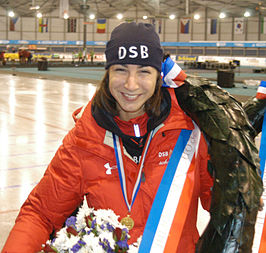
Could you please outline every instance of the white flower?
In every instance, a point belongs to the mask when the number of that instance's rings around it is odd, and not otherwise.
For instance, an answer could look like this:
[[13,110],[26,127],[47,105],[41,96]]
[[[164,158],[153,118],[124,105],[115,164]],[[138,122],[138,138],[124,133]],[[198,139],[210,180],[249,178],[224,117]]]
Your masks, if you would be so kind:
[[67,235],[66,228],[62,228],[58,233],[57,231],[57,238],[54,244],[55,247],[59,249],[57,250],[63,250],[65,247],[65,245],[68,239],[69,239]]
[[85,246],[83,247],[77,252],[82,253],[88,253],[92,251],[89,251],[89,248]]
[[87,204],[86,198],[84,196],[84,200],[83,204],[79,210],[76,216],[77,220],[76,225],[78,231],[79,231],[84,228],[86,227],[85,217],[91,215],[89,214],[93,213],[94,209],[93,208],[89,208]]
[[66,228],[62,228],[57,234],[57,238],[54,243],[53,245],[60,250],[66,250],[70,248],[70,249],[78,242],[80,238],[72,235],[71,234],[70,239],[67,235]]
[[103,253],[105,252],[101,246],[99,244],[99,237],[94,237],[96,236],[92,233],[91,232],[88,236],[88,234],[83,237],[83,240],[86,244],[85,248],[89,251],[87,252],[92,252]]
[[118,220],[119,217],[121,217],[117,215],[110,209],[107,210],[103,209],[98,209],[100,210],[95,210],[94,213],[96,216],[96,223],[99,224],[105,223],[108,222],[114,227],[121,225]]

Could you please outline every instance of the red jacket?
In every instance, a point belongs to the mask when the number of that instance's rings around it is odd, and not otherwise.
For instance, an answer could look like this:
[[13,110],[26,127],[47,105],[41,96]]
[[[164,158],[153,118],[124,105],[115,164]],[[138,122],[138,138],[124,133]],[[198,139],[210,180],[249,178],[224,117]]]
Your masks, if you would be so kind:
[[[52,160],[39,184],[35,187],[22,207],[20,213],[4,247],[2,252],[12,252],[27,253],[39,251],[42,244],[46,242],[53,230],[60,229],[65,220],[77,207],[82,201],[86,193],[88,205],[95,208],[113,209],[115,213],[121,217],[125,217],[128,212],[122,193],[117,169],[115,169],[116,161],[113,147],[112,134],[99,126],[91,115],[91,104],[90,102],[73,129],[69,132]],[[170,150],[173,150],[181,129],[194,129],[191,118],[187,117],[176,103],[172,103],[171,112],[153,138],[146,156],[144,167],[146,181],[142,182],[131,212],[131,216],[135,222],[134,228],[130,231],[131,237],[130,243],[135,241],[143,232],[155,195],[169,159]],[[207,149],[205,141],[202,137],[196,162],[195,179],[192,201],[185,224],[178,250],[179,253],[195,253],[195,244],[198,239],[198,233],[196,227],[198,200],[199,195],[203,206],[207,210],[210,205],[210,189],[212,185],[212,180],[207,171]],[[128,190],[128,196],[131,196],[135,181],[137,170],[137,164],[127,156],[123,164],[126,170]],[[107,174],[105,166],[108,162],[111,168],[111,174]]]

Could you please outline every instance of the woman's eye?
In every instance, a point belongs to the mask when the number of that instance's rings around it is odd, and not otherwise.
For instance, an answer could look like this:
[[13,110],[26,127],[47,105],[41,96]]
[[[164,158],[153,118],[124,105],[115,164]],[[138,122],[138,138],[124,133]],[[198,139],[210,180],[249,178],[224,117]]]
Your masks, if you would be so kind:
[[127,69],[120,68],[116,68],[115,71],[118,72],[125,72],[126,70]]
[[150,71],[145,69],[142,69],[141,72],[142,73],[150,74]]

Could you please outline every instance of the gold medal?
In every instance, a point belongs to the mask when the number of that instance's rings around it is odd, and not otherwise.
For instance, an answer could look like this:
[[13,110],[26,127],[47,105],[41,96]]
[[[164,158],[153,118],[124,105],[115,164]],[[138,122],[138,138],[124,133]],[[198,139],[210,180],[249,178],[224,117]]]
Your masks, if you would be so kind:
[[131,230],[134,226],[134,220],[129,216],[131,215],[126,215],[128,216],[121,219],[121,224],[126,226],[128,229],[129,230]]

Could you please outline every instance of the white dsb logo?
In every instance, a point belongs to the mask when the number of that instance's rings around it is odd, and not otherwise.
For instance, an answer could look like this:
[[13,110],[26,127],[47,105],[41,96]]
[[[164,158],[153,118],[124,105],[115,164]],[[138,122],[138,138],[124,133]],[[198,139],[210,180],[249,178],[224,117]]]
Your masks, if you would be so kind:
[[148,51],[148,47],[144,45],[140,45],[140,46],[139,50],[136,46],[132,46],[128,48],[128,52],[126,48],[122,46],[118,48],[118,57],[120,60],[126,58],[128,54],[129,59],[130,58],[137,58],[140,54],[140,58],[143,59],[148,58],[149,56]]
[[168,151],[164,151],[166,152],[159,152],[158,155],[160,157],[168,157],[169,154]]

